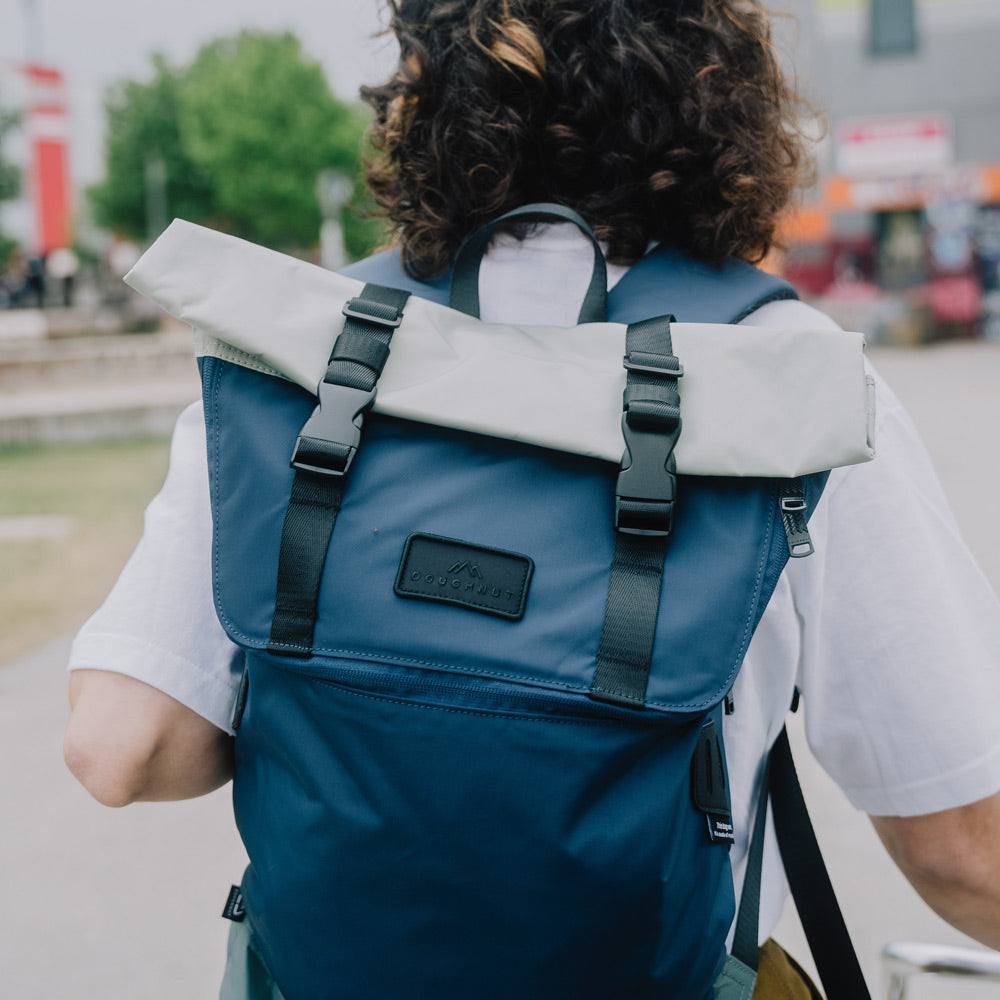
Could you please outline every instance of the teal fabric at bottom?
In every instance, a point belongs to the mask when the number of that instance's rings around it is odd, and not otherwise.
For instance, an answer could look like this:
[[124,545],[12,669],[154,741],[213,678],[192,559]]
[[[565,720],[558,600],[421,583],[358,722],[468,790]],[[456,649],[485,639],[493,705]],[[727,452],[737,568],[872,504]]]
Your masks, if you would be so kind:
[[714,986],[713,1000],[751,1000],[754,991],[756,979],[756,973],[735,957],[729,956]]
[[245,922],[232,922],[227,947],[227,959],[225,972],[219,995],[219,1000],[284,1000],[253,945],[249,925]]

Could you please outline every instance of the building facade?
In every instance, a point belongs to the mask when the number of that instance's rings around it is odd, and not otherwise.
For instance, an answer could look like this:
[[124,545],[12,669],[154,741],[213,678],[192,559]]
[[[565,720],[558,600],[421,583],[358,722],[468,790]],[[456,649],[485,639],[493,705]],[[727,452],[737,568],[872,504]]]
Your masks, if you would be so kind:
[[5,138],[4,156],[19,167],[21,178],[19,198],[0,204],[0,231],[17,242],[24,253],[33,257],[44,257],[58,249],[70,246],[72,241],[72,206],[65,85],[60,70],[39,64],[29,63],[0,67],[0,102],[5,109],[15,111],[19,117],[19,127]]
[[818,148],[819,181],[787,225],[785,270],[811,294],[852,299],[854,306],[877,289],[902,319],[886,339],[924,339],[948,331],[992,334],[1000,321],[1000,0],[797,0],[788,10],[794,17],[780,24],[782,48],[788,52],[804,93],[824,112],[826,129]]

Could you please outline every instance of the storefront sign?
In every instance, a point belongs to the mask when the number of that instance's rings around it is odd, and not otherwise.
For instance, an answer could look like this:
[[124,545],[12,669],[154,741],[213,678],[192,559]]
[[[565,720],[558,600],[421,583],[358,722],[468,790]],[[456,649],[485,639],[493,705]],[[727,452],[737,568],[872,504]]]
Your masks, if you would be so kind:
[[951,122],[943,115],[923,115],[845,120],[836,129],[837,172],[851,176],[872,176],[903,175],[933,171],[949,166],[954,160],[954,148]]
[[945,200],[964,200],[979,201],[988,200],[989,177],[985,169],[974,166],[959,166],[934,174],[917,174],[906,177],[891,176],[859,178],[839,177],[831,178],[826,187],[826,203],[831,210],[887,211],[922,207],[930,203]]

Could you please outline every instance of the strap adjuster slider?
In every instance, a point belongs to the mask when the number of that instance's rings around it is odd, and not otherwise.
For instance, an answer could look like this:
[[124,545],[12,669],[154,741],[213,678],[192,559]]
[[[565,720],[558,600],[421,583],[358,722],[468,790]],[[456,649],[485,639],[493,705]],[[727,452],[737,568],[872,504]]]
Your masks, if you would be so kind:
[[[672,533],[674,501],[659,501],[651,502],[633,498],[616,496],[614,527],[616,531],[623,534],[653,537],[667,537]],[[635,506],[641,506],[641,510],[636,510]]]
[[342,314],[347,317],[382,326],[394,330],[400,326],[403,318],[403,310],[398,308],[359,297],[355,297],[347,301],[343,307]]
[[623,367],[629,371],[640,372],[668,378],[682,378],[685,373],[684,367],[675,355],[662,355],[643,352],[632,351],[625,354],[623,358]]

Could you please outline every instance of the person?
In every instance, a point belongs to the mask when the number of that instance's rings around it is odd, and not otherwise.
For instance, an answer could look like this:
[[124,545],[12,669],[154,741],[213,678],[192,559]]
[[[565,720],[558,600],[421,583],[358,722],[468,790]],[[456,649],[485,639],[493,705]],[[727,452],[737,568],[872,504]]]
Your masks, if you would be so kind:
[[[570,205],[590,223],[606,251],[610,287],[654,244],[666,243],[701,261],[761,260],[774,240],[777,222],[809,168],[805,142],[796,127],[800,104],[775,55],[765,6],[756,0],[607,0],[598,4],[572,0],[403,0],[390,4],[401,61],[388,82],[362,92],[375,112],[368,182],[411,276],[430,280],[446,271],[464,237],[510,208],[541,201]],[[787,564],[753,638],[733,693],[738,710],[724,720],[736,839],[731,853],[737,887],[743,878],[762,762],[780,730],[795,688],[802,692],[806,731],[815,756],[856,808],[868,813],[889,854],[928,904],[954,926],[989,946],[1000,947],[1000,735],[993,708],[1000,700],[1000,604],[965,546],[913,423],[875,372],[878,459],[833,472],[809,524],[817,553]],[[78,634],[70,658],[71,716],[64,745],[68,766],[95,798],[110,806],[197,796],[226,783],[233,768],[232,712],[239,686],[241,654],[217,620],[212,600],[211,527],[203,413],[195,404],[177,422],[166,483],[147,511],[144,535],[109,597]],[[553,223],[494,237],[480,271],[481,317],[489,322],[572,325],[590,273],[590,246],[574,227]],[[760,918],[761,969],[755,996],[815,996],[816,988],[770,938],[787,896],[777,846],[768,828]],[[780,300],[762,306],[742,322],[774,328],[831,329],[833,322],[802,302]]]
[[48,278],[56,282],[61,290],[61,302],[64,307],[69,308],[73,305],[74,293],[76,278],[80,265],[80,261],[76,252],[70,247],[60,247],[51,251],[46,261],[46,270]]
[[29,257],[27,266],[26,291],[29,297],[33,299],[35,308],[42,309],[46,303],[47,291],[46,254]]
[[0,275],[0,301],[4,307],[14,308],[21,304],[27,293],[27,280],[28,270],[27,261],[21,249],[15,246],[11,252],[4,268]]

